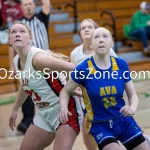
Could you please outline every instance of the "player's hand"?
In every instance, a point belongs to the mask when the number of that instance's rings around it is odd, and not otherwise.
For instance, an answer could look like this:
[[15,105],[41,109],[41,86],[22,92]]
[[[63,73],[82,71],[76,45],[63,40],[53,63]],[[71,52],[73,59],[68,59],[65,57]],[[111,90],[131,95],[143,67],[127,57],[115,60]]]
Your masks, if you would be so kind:
[[82,91],[83,90],[79,87],[77,87],[71,94],[71,95],[75,96],[79,96],[77,97],[80,98],[83,96]]
[[13,132],[14,130],[14,128],[16,124],[17,112],[18,111],[13,110],[11,113],[10,117],[9,118],[9,126],[12,130]]
[[120,110],[120,114],[121,112],[124,117],[129,116],[133,116],[135,114],[136,110],[135,110],[130,106],[123,106]]
[[64,124],[68,121],[68,117],[73,115],[68,111],[68,108],[61,108],[61,110],[59,114],[59,121],[63,124]]

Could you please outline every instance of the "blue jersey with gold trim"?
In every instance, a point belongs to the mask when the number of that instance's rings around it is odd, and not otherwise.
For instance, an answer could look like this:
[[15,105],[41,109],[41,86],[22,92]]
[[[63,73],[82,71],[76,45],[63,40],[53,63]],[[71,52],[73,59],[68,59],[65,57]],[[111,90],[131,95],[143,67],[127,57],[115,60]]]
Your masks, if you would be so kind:
[[119,111],[125,104],[125,100],[124,102],[123,96],[125,85],[125,83],[131,80],[130,73],[127,63],[123,60],[119,58],[111,57],[110,56],[111,65],[109,69],[105,70],[100,69],[95,63],[93,56],[92,57],[87,59],[76,67],[74,71],[71,74],[71,78],[77,83],[82,85],[83,87],[83,92],[85,107],[86,109],[85,114],[88,120],[95,121],[101,121],[108,120],[112,119],[121,115]]

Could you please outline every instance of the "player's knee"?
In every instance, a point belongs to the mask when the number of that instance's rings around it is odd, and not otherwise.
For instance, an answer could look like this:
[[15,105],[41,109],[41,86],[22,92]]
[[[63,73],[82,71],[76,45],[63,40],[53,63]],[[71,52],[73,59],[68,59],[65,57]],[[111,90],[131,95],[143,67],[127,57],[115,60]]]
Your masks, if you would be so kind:
[[65,143],[61,146],[61,150],[72,150],[72,144],[70,143]]

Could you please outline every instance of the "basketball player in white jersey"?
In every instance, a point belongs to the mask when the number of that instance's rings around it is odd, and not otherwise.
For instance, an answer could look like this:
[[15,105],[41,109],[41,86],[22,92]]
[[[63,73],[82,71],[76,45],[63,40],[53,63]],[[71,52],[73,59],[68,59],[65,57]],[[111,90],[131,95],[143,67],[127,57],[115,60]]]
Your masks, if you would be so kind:
[[[79,35],[83,42],[80,46],[77,47],[72,51],[70,56],[71,62],[75,64],[76,65],[77,65],[83,61],[84,60],[92,56],[93,54],[93,50],[92,50],[90,45],[91,41],[91,36],[93,32],[97,27],[98,29],[98,24],[94,21],[91,19],[85,19],[80,23],[79,30]],[[110,52],[111,56],[117,57],[117,56],[113,49],[111,47]]]
[[[14,63],[16,71],[16,75],[19,74],[20,87],[18,93],[17,98],[13,107],[9,120],[9,126],[13,131],[15,124],[17,116],[18,110],[26,99],[27,95],[31,96],[33,101],[38,108],[38,112],[35,116],[32,124],[28,129],[24,137],[23,141],[21,145],[20,150],[42,150],[46,147],[50,145],[55,137],[54,150],[70,150],[71,150],[75,140],[78,134],[80,129],[79,125],[82,117],[82,111],[77,97],[73,96],[70,97],[69,108],[71,113],[67,123],[61,125],[58,119],[58,115],[60,108],[59,98],[59,94],[64,85],[66,81],[64,76],[59,72],[64,71],[70,71],[74,69],[75,65],[57,58],[56,59],[56,55],[47,53],[40,49],[32,46],[32,36],[31,31],[27,25],[20,22],[16,22],[10,27],[9,32],[9,37],[10,43],[15,50],[17,54],[14,59]],[[54,73],[53,71],[58,71]],[[48,68],[45,70],[43,69]]]

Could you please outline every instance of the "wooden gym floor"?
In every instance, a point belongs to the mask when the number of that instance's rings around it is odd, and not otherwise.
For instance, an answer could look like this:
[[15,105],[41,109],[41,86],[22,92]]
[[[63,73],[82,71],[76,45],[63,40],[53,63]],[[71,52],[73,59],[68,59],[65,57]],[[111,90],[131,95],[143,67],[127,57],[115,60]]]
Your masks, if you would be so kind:
[[[16,131],[13,132],[9,129],[8,122],[9,115],[11,111],[13,104],[9,104],[5,105],[1,105],[0,108],[0,150],[18,150],[22,140],[23,136],[22,134]],[[146,134],[150,135],[150,80],[147,80],[143,81],[139,81],[135,83],[135,87],[139,97],[140,101],[140,103],[136,114],[134,118],[135,118],[138,123],[142,128],[145,134]],[[73,147],[73,150],[86,150],[86,149],[83,143],[82,136],[80,133]],[[21,111],[20,110],[18,116],[17,121],[17,125],[21,119],[22,115]],[[46,150],[52,150],[52,147],[53,145],[50,146],[45,149]]]

